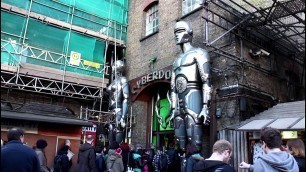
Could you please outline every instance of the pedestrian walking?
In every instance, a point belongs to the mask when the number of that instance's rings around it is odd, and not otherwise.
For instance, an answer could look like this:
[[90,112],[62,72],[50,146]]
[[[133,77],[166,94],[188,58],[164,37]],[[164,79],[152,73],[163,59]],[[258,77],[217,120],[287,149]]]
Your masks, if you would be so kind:
[[72,166],[72,155],[70,158],[68,155],[70,154],[74,155],[74,154],[71,149],[71,142],[68,138],[67,141],[66,139],[62,148],[65,149],[68,147],[67,155],[68,156],[69,160],[69,170]]
[[116,150],[117,149],[120,147],[118,143],[119,142],[114,141],[109,144],[107,153],[105,157],[105,161],[107,161],[108,157],[113,154]]
[[95,162],[96,156],[95,158],[95,153],[94,149],[92,145],[93,139],[92,135],[88,135],[85,140],[85,143],[80,146],[78,155],[78,159],[77,163],[76,172],[97,172],[97,170]]
[[121,156],[122,154],[122,159],[124,167],[124,171],[127,171],[128,158],[130,150],[129,145],[126,143],[122,143],[120,146],[120,147],[122,151]]
[[142,165],[141,158],[141,153],[142,153],[141,149],[141,145],[139,145],[141,144],[137,145],[135,150],[133,150],[131,155],[132,155],[131,159],[132,159],[131,161],[132,167],[134,171],[135,172],[141,172]]
[[305,170],[305,147],[304,142],[300,139],[291,139],[293,140],[288,140],[286,145],[286,149],[288,153],[289,153],[294,157],[297,162],[299,169],[300,172],[304,172]]
[[23,145],[24,139],[24,132],[22,129],[18,128],[11,128],[13,129],[9,129],[7,133],[7,137],[8,143],[1,148],[1,172],[40,172],[40,164],[37,155],[33,149],[27,146]]
[[223,172],[235,172],[235,169],[231,166],[228,163],[230,159],[232,152],[232,147],[231,143],[226,140],[217,140],[213,146],[213,152],[211,156],[207,159],[198,161],[195,165],[194,163],[193,170],[195,172],[216,172],[214,171]]
[[186,172],[191,172],[193,171],[193,167],[198,161],[203,160],[205,159],[200,155],[200,151],[197,147],[197,146],[191,143],[190,142],[187,146],[186,152],[187,156],[185,157],[187,157],[186,168]]
[[270,128],[265,128],[261,131],[261,135],[262,147],[265,153],[264,155],[258,157],[257,161],[252,165],[245,162],[241,162],[239,166],[240,168],[245,169],[250,169],[251,172],[260,172],[264,171],[275,172],[281,171],[292,172],[297,172],[299,171],[297,163],[292,155],[284,151],[281,151],[282,139],[280,131],[276,129],[272,128],[268,127]]
[[64,145],[58,152],[54,159],[54,167],[53,165],[54,172],[68,172],[71,166],[70,165],[69,159],[68,155],[69,147],[68,145]]
[[157,172],[166,172],[170,163],[170,160],[167,154],[163,151],[163,147],[161,145],[157,151],[156,155],[154,157],[153,161],[154,171]]
[[167,149],[166,153],[168,156],[170,160],[170,163],[168,169],[169,172],[178,171],[179,171],[179,167],[178,169],[179,165],[177,164],[180,164],[179,160],[179,156],[177,151],[174,147],[174,143],[172,142],[171,141],[168,145],[168,151]]
[[102,172],[106,171],[106,162],[104,158],[104,156],[103,149],[99,149],[96,154],[96,164],[98,172]]
[[47,146],[48,145],[46,140],[42,139],[39,139],[38,141],[37,139],[35,151],[38,157],[40,164],[40,171],[43,172],[50,172],[50,168],[47,165],[47,159],[45,153],[45,149]]
[[111,155],[110,154],[106,162],[106,166],[108,171],[115,172],[123,172],[124,170],[124,168],[121,154],[122,152],[121,148],[117,148]]

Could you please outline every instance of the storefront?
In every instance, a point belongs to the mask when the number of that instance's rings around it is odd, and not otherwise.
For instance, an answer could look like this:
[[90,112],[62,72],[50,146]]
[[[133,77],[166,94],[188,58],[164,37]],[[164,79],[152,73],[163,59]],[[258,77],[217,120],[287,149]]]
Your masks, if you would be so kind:
[[[53,160],[58,150],[64,145],[64,141],[68,138],[71,142],[71,151],[75,154],[72,159],[73,166],[72,167],[73,171],[77,163],[77,156],[80,144],[81,138],[82,127],[92,127],[92,124],[82,120],[76,118],[75,116],[69,115],[65,107],[54,105],[49,105],[37,103],[35,104],[37,105],[29,104],[22,107],[18,110],[1,110],[1,139],[7,142],[7,132],[10,128],[17,127],[22,128],[25,132],[25,141],[27,145],[31,147],[35,146],[38,139],[45,139],[49,145],[45,149],[48,167],[53,167]],[[52,108],[53,112],[49,113]],[[39,111],[43,109],[46,111]]]
[[305,142],[305,101],[296,101],[298,102],[280,103],[267,110],[260,113],[251,118],[234,125],[230,126],[226,129],[219,132],[219,139],[226,139],[233,143],[234,152],[233,155],[232,165],[239,169],[237,166],[241,161],[252,163],[258,158],[258,156],[264,153],[261,147],[260,138],[260,132],[262,128],[269,127],[276,128],[281,131],[283,140],[283,144],[286,144],[286,140],[298,138],[301,139]]
[[[167,121],[166,117],[170,111],[170,103],[167,97],[170,93],[170,85],[171,71],[172,67],[169,66],[162,69],[151,72],[143,76],[134,79],[129,81],[130,85],[131,97],[131,103],[132,111],[133,115],[137,116],[136,127],[132,128],[135,130],[141,125],[144,125],[143,129],[145,130],[145,141],[141,142],[137,137],[137,132],[135,135],[135,131],[132,140],[133,143],[142,143],[147,147],[151,145],[152,143],[156,146],[167,146],[169,142],[174,141],[174,131]],[[141,107],[145,108],[140,110]],[[147,112],[144,115],[143,112]],[[141,104],[139,106],[136,104]]]

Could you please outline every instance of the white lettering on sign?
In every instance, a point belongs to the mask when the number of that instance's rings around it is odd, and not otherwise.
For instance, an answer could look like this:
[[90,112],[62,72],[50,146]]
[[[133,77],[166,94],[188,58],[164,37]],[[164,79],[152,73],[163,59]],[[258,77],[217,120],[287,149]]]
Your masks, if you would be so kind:
[[136,84],[137,86],[132,88],[132,93],[135,94],[137,89],[138,89],[142,88],[140,87],[147,84],[153,81],[158,80],[166,79],[167,80],[171,79],[171,75],[172,71],[170,70],[165,71],[163,70],[158,70],[160,71],[155,71],[146,75],[142,77],[141,78],[141,79],[136,82]]
[[92,132],[96,132],[96,125],[93,125],[93,127],[82,127],[82,131],[85,132],[83,131],[89,132],[87,131]]

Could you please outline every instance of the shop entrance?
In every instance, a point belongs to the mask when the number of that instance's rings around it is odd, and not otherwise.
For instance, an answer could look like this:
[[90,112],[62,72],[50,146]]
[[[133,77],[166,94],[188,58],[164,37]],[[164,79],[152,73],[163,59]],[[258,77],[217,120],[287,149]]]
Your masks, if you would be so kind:
[[167,150],[168,145],[170,142],[175,143],[174,131],[163,131],[161,132],[157,132],[153,133],[153,139],[152,137],[153,142],[157,149],[160,147],[158,146],[163,146],[165,150],[166,148]]
[[159,148],[159,146],[163,146],[165,151],[166,148],[167,149],[169,143],[175,143],[174,130],[169,124],[169,123],[168,119],[171,107],[170,104],[168,97],[167,99],[167,94],[169,94],[168,90],[159,90],[155,96],[154,99],[153,107],[154,111],[153,112],[153,119],[152,126],[153,124],[152,131],[152,142],[156,148]]

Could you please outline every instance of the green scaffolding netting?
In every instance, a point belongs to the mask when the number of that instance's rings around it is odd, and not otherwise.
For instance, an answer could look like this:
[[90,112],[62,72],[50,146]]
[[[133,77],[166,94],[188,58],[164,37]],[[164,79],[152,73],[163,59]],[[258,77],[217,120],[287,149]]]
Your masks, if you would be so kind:
[[[18,60],[23,62],[30,63],[62,70],[65,66],[68,71],[94,76],[101,77],[103,68],[105,48],[106,43],[96,38],[87,36],[83,34],[64,28],[57,27],[39,20],[30,18],[27,20],[26,16],[7,12],[1,10],[1,45],[7,45],[1,49],[1,63],[5,63],[15,65]],[[61,21],[105,34],[112,37],[126,41],[127,11],[128,0],[31,0],[2,0],[2,2]],[[81,54],[81,64],[78,66],[69,65],[70,56],[71,50]],[[47,58],[36,57],[45,50],[50,51],[51,57]],[[28,49],[20,54],[15,53],[22,50],[22,42],[34,49]],[[95,63],[94,65],[86,65],[84,60]],[[68,55],[67,59],[63,58],[62,55]],[[8,46],[7,42],[14,42]]]
[[25,1],[15,0],[2,0],[2,2],[6,3],[40,14],[68,23],[98,32],[100,32],[109,36],[114,37],[121,40],[126,40],[127,22],[127,18],[128,0],[56,0],[33,0],[31,4],[29,0]]

